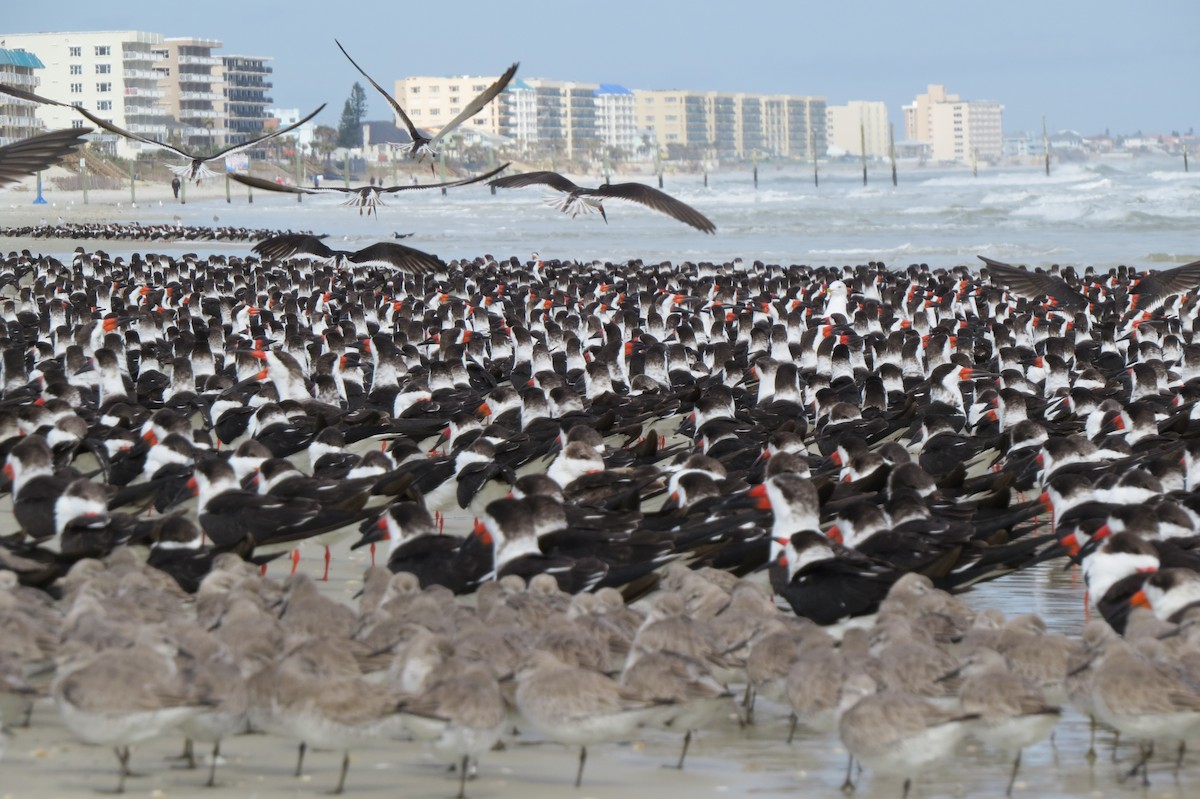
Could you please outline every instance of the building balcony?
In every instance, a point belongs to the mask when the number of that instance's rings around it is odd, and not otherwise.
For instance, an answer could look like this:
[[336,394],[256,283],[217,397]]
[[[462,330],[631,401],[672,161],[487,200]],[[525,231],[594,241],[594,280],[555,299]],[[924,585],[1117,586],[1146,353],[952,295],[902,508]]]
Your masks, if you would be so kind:
[[166,55],[148,50],[124,50],[122,54],[122,60],[127,63],[132,62],[144,62],[148,63],[163,62],[167,60]]
[[0,68],[0,76],[6,85],[24,86],[34,90],[41,82],[36,76],[24,72],[4,70]]
[[179,64],[218,66],[223,64],[221,57],[211,56],[183,55],[181,54],[178,59]]
[[180,84],[189,83],[220,83],[224,80],[218,76],[207,73],[193,72],[181,72],[177,72],[176,79]]
[[157,89],[149,89],[130,86],[125,86],[124,93],[126,97],[159,98],[165,97],[165,91]]
[[157,125],[133,123],[127,123],[124,127],[132,133],[147,135],[157,138],[162,138],[166,136],[167,132],[167,125]]
[[218,101],[224,99],[224,95],[218,92],[209,92],[181,91],[179,95],[180,99],[184,100],[211,101]]

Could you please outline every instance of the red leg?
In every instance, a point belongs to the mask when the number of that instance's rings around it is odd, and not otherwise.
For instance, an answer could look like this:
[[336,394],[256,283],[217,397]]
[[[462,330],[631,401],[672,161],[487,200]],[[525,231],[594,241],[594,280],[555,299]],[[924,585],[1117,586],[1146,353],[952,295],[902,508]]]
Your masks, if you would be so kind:
[[292,565],[291,574],[295,574],[297,570],[300,558],[300,554],[299,547],[293,550],[291,555]]
[[322,580],[327,582],[329,578],[329,571],[331,559],[331,553],[329,547],[325,545],[324,550],[324,559],[325,565]]
[[376,552],[376,546],[374,542],[372,542],[369,547],[371,558],[371,564],[373,568],[376,564],[375,558]]

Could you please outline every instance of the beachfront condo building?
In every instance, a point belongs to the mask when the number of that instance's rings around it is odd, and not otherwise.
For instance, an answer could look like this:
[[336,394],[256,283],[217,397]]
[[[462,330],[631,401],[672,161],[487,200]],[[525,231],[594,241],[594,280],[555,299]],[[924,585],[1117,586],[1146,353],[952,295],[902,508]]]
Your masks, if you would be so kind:
[[159,76],[159,87],[163,94],[166,111],[176,124],[170,126],[167,139],[189,150],[203,151],[225,146],[227,133],[222,59],[211,51],[222,47],[219,40],[184,37],[165,39],[154,51],[161,56],[154,70]]
[[223,105],[228,144],[236,144],[260,136],[265,132],[267,123],[272,117],[266,110],[274,101],[268,94],[272,88],[271,75],[274,69],[266,63],[271,59],[267,57],[235,55],[221,55]]
[[926,93],[917,96],[912,104],[903,107],[906,140],[928,143],[933,161],[967,163],[979,161],[996,162],[1003,156],[1002,105],[989,101],[967,101],[954,94],[947,93],[944,85],[929,85]]
[[766,157],[811,158],[813,152],[823,156],[827,148],[825,98],[787,95],[761,95],[738,93],[699,92],[687,90],[635,90],[638,128],[646,130],[666,157],[693,160]]
[[[136,31],[103,31],[24,34],[3,34],[5,45],[34,55],[44,64],[38,94],[82,108],[129,131],[153,138],[166,138],[169,122],[156,69],[163,61],[163,37],[159,34]],[[132,158],[147,150],[157,149],[99,130],[91,139],[93,144],[122,157]],[[36,107],[37,116],[48,129],[86,126],[86,120],[68,108],[44,105]]]
[[[394,82],[394,95],[398,103],[406,112],[415,126],[422,130],[434,133],[457,116],[465,106],[499,78],[499,74],[488,76],[467,76],[445,77],[416,76],[402,78]],[[493,138],[501,134],[501,111],[499,103],[491,102],[458,129],[458,133],[468,136],[474,134],[483,139]],[[403,123],[396,114],[396,124],[403,127]]]
[[864,150],[868,158],[882,159],[888,157],[889,137],[889,122],[886,104],[878,101],[851,101],[845,105],[827,106],[826,116],[828,143],[831,152],[840,152],[859,156]]
[[[0,146],[10,144],[44,131],[44,127],[35,114],[38,103],[0,94]],[[37,92],[40,81],[38,74],[45,66],[35,54],[23,50],[0,47],[0,83],[29,91]]]

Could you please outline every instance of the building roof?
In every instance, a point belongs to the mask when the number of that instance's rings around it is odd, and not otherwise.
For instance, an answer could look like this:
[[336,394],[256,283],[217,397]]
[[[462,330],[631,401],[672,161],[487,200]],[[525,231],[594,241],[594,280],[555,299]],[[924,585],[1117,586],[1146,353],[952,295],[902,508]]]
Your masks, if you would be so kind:
[[514,80],[506,87],[505,91],[526,90],[532,90],[531,86],[520,78]]
[[620,95],[631,95],[634,93],[622,85],[614,84],[609,84],[601,83],[596,91],[596,94],[605,95],[603,94]]
[[15,50],[0,48],[0,65],[21,67],[28,68],[44,68],[44,65],[36,55],[23,50]]

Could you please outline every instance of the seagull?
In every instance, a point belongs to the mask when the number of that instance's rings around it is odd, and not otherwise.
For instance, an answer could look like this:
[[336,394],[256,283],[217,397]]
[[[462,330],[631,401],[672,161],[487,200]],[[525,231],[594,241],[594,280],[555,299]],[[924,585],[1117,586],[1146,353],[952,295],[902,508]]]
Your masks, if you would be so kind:
[[1018,295],[1030,299],[1049,298],[1054,305],[1069,311],[1086,310],[1090,302],[1087,297],[1073,288],[1061,277],[1045,273],[1031,271],[981,256],[977,256],[986,264],[992,277],[998,282],[1007,286],[1009,290]]
[[598,211],[607,223],[607,218],[602,202],[606,199],[618,199],[636,202],[668,215],[705,233],[715,233],[716,227],[709,219],[690,206],[653,187],[638,183],[623,183],[609,184],[594,188],[580,187],[562,175],[551,171],[536,171],[494,179],[488,184],[501,188],[514,188],[535,185],[544,185],[563,193],[566,197],[550,199],[550,205],[573,217]]
[[323,110],[326,104],[323,104],[313,112],[296,122],[245,142],[229,146],[211,155],[205,156],[197,156],[170,144],[129,132],[111,123],[101,119],[81,107],[75,107],[78,112],[98,126],[126,138],[168,150],[187,159],[190,163],[170,166],[171,171],[183,178],[192,180],[198,183],[205,178],[215,177],[218,175],[207,168],[206,163],[247,149],[266,140],[279,136],[303,125]]
[[77,146],[83,143],[83,137],[93,132],[92,128],[68,128],[40,134],[0,147],[0,186],[11,184],[57,163]]
[[411,138],[411,143],[400,145],[401,152],[406,152],[413,158],[420,161],[426,156],[436,158],[438,154],[436,147],[439,142],[464,122],[474,116],[481,110],[507,86],[517,71],[520,62],[511,65],[497,80],[465,106],[459,114],[432,136],[427,136],[417,129],[409,117],[392,95],[369,76],[349,55],[341,44],[335,38],[335,43],[351,63],[391,105],[407,129]]
[[392,186],[388,187],[372,185],[356,187],[328,187],[324,186],[313,188],[303,186],[278,184],[272,181],[246,175],[231,173],[231,177],[236,181],[257,189],[279,192],[301,194],[343,194],[346,198],[342,204],[352,207],[358,207],[360,216],[366,210],[367,215],[377,214],[377,207],[384,205],[381,195],[410,190],[457,187],[483,181],[493,177],[508,167],[510,163],[505,164],[484,174],[455,181],[439,183]]
[[352,252],[330,249],[318,236],[303,234],[287,233],[265,239],[251,248],[265,260],[278,260],[306,256],[333,261],[340,266],[350,263],[362,266],[387,266],[405,272],[421,275],[430,274],[446,268],[446,264],[435,256],[406,246],[389,242],[380,242]]

